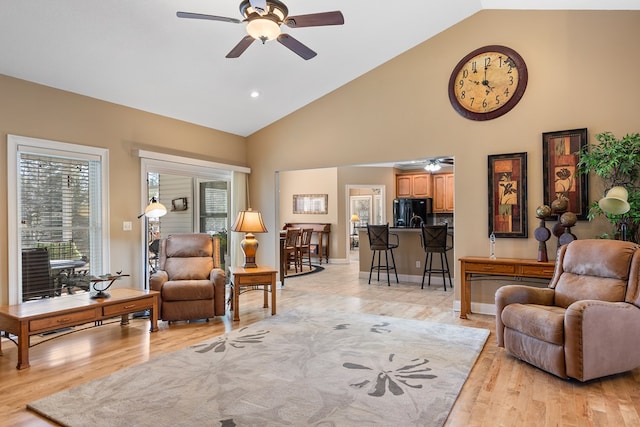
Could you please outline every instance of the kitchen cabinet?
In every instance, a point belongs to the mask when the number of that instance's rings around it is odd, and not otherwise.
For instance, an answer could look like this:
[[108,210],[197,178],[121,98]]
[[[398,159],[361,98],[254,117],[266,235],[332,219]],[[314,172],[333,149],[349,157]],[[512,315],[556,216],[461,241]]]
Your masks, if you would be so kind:
[[454,213],[454,174],[450,173],[445,173],[443,174],[433,174],[433,213]]
[[396,197],[399,198],[415,197],[419,198],[424,197],[432,197],[432,179],[430,174],[424,173],[418,174],[400,174],[396,175]]

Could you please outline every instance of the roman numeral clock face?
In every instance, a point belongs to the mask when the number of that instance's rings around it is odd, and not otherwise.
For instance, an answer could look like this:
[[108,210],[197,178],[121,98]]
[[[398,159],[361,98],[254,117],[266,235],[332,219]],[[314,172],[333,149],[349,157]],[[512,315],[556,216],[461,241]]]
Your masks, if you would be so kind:
[[512,49],[502,46],[493,45],[477,49],[466,56],[457,64],[451,75],[449,83],[449,98],[455,110],[464,117],[473,120],[489,120],[499,117],[511,110],[519,101],[522,97],[526,88],[528,77],[526,65],[521,56]]

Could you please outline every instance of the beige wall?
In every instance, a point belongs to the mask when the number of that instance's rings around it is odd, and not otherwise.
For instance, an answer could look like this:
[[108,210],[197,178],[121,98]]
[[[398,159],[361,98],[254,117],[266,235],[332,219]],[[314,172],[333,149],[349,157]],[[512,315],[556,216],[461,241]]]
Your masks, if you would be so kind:
[[[0,164],[6,165],[6,134],[12,134],[110,148],[110,218],[112,267],[133,272],[132,282],[141,280],[135,276],[141,262],[140,223],[135,220],[141,205],[139,160],[131,152],[139,148],[252,167],[250,186],[253,207],[262,211],[269,230],[278,229],[276,171],[329,167],[447,155],[456,156],[456,256],[487,254],[487,155],[525,151],[529,153],[528,166],[529,236],[533,236],[535,206],[542,202],[541,132],[588,127],[591,142],[595,133],[609,130],[620,136],[638,130],[637,99],[640,94],[640,81],[632,73],[640,67],[636,43],[640,38],[640,11],[483,11],[246,139],[236,136],[6,77],[0,76]],[[490,44],[503,44],[519,51],[529,67],[529,85],[521,102],[508,115],[486,122],[473,122],[460,117],[449,104],[447,93],[448,78],[457,61],[475,48]],[[531,237],[527,239],[498,239],[497,256],[535,257],[537,242]],[[277,233],[270,232],[261,236],[261,251],[262,262],[275,264]],[[7,301],[7,238],[0,245],[0,302]],[[581,222],[573,230],[581,238],[590,237],[606,225]],[[487,285],[473,300],[491,301],[494,289]],[[7,209],[0,210],[0,236],[7,236]],[[603,189],[591,178],[590,201],[600,197]],[[7,200],[6,174],[0,174],[0,199]],[[125,220],[135,224],[132,232],[120,231]],[[338,196],[338,210],[344,212],[345,197]]]
[[[595,134],[609,129],[618,135],[639,131],[637,99],[640,95],[640,79],[634,78],[633,71],[640,68],[640,58],[636,44],[640,37],[640,11],[483,11],[248,138],[248,160],[253,172],[250,181],[253,202],[263,213],[268,225],[276,223],[274,177],[275,171],[412,159],[447,154],[455,156],[456,164],[455,256],[488,255],[487,223],[487,155],[526,151],[528,156],[529,239],[498,239],[497,256],[536,257],[537,242],[533,238],[535,207],[542,202],[542,132],[587,127],[591,142]],[[505,116],[485,122],[470,121],[457,114],[448,102],[447,87],[450,73],[457,62],[470,51],[488,44],[502,44],[517,50],[526,61],[529,73],[528,87],[520,103]],[[581,222],[572,230],[581,238],[590,237],[606,225]],[[493,300],[494,286],[482,286],[482,296],[475,289],[472,299],[489,302]],[[270,234],[260,242],[274,248],[266,262],[275,262],[275,234]],[[599,197],[604,189],[591,177],[590,201]],[[458,285],[460,275],[455,274]]]
[[[245,165],[246,143],[244,138],[226,133],[108,103],[0,75],[0,163],[3,171],[0,175],[0,200],[7,200],[7,176],[5,172],[7,159],[7,134],[11,134],[84,145],[108,148],[110,159],[110,191],[109,198],[110,254],[112,271],[121,270],[131,275],[131,284],[140,285],[142,264],[141,235],[143,222],[136,219],[141,207],[140,160],[133,152],[136,148],[238,165]],[[8,281],[7,208],[5,203],[5,208],[0,209],[0,236],[4,236],[0,245],[0,304],[8,301]],[[122,232],[122,221],[132,221],[133,231]]]

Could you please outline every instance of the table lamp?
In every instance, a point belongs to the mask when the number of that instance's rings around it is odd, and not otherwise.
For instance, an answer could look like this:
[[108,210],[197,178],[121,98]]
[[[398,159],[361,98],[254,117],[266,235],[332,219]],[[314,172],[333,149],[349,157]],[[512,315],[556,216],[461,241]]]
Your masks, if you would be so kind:
[[245,237],[241,242],[241,246],[244,256],[244,263],[243,268],[256,268],[256,254],[258,247],[258,242],[253,234],[254,233],[262,233],[267,232],[260,213],[249,208],[248,210],[239,212],[236,220],[231,230],[237,232],[242,232],[246,233]]

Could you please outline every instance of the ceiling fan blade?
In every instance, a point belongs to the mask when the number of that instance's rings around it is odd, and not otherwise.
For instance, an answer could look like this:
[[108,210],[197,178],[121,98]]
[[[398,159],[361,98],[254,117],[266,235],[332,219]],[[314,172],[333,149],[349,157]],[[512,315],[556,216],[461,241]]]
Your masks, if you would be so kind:
[[237,58],[252,44],[255,39],[247,34],[226,56],[226,58]]
[[250,0],[249,2],[254,9],[261,15],[265,14],[267,10],[267,4],[266,0]]
[[210,20],[226,22],[235,23],[241,23],[242,21],[238,19],[227,17],[223,17],[219,16],[202,14],[186,12],[182,12],[178,11],[176,14],[178,18],[201,19],[206,20]]
[[288,26],[292,28],[334,25],[344,25],[344,17],[340,11],[333,11],[331,12],[327,12],[303,15],[291,16],[287,18],[284,23]]
[[316,56],[318,54],[294,38],[287,34],[283,33],[277,37],[277,41],[304,59],[308,60]]

